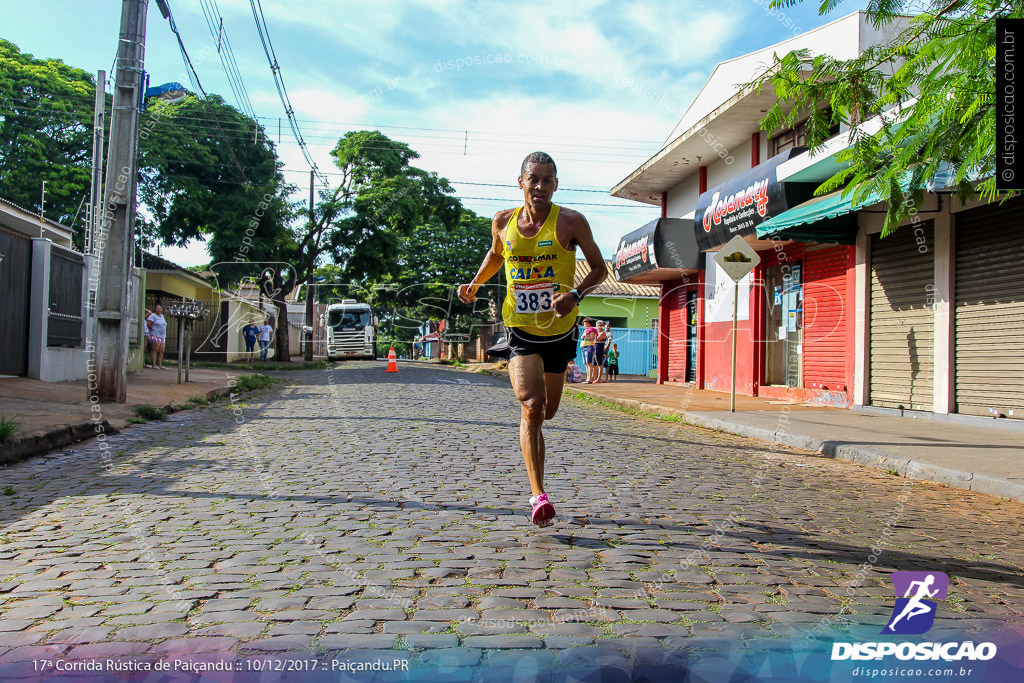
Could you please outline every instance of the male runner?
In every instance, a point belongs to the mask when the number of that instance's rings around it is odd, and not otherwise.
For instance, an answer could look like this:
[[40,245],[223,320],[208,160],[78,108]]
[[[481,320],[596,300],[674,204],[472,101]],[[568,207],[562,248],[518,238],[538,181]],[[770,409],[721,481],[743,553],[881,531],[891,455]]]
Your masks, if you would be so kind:
[[[600,284],[607,276],[607,269],[586,218],[576,211],[553,204],[551,198],[558,186],[555,161],[544,152],[534,152],[524,159],[517,185],[524,191],[524,206],[497,212],[492,223],[492,245],[473,280],[459,287],[458,295],[466,303],[474,301],[479,287],[504,267],[508,287],[502,309],[510,350],[509,368],[512,385],[521,405],[520,442],[532,491],[531,503],[531,521],[539,526],[549,526],[556,513],[543,488],[545,445],[541,430],[544,420],[553,418],[559,405],[568,361],[576,355],[577,306],[586,292]],[[577,289],[573,289],[577,245],[590,265],[590,272]]]

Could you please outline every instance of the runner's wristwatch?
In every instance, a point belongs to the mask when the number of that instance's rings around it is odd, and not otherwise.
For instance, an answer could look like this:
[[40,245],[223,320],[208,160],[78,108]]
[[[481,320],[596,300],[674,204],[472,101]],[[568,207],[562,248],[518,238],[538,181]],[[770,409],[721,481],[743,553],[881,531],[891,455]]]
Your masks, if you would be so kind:
[[569,291],[575,296],[577,303],[581,303],[584,297],[584,294],[580,293],[577,289],[573,289]]

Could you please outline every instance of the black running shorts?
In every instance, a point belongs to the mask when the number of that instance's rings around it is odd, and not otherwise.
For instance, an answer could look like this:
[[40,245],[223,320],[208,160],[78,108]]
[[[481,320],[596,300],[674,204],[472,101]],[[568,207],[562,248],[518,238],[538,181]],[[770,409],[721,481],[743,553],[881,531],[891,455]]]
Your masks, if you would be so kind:
[[578,327],[574,325],[570,331],[562,335],[556,336],[543,336],[531,334],[512,327],[508,328],[508,342],[512,357],[518,356],[539,355],[543,358],[544,373],[559,373],[564,374],[570,360],[576,357],[578,334]]

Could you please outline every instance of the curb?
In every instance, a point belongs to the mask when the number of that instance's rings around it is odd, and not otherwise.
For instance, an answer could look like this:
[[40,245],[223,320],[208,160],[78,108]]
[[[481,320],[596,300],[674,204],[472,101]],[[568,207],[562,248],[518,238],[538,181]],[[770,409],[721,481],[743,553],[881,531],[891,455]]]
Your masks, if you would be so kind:
[[[59,449],[71,444],[93,438],[99,433],[114,434],[119,433],[120,429],[113,427],[106,418],[99,422],[88,421],[57,427],[43,433],[19,438],[0,446],[0,466],[10,465],[48,451]],[[208,391],[202,396],[211,401],[226,397],[232,392],[232,386],[223,386]],[[172,402],[160,407],[169,414],[177,412]],[[97,432],[97,425],[101,425],[102,429]]]
[[12,464],[44,452],[65,447],[65,446],[94,437],[97,433],[97,426],[102,427],[101,432],[108,434],[113,434],[119,431],[111,426],[107,420],[103,420],[96,423],[89,421],[58,427],[41,434],[19,438],[0,447],[0,466]]
[[830,458],[852,462],[885,471],[893,469],[902,477],[938,483],[957,488],[1024,502],[1024,485],[976,473],[948,468],[875,450],[788,432],[780,432],[743,424],[725,419],[687,413],[632,399],[609,397],[567,384],[567,389],[578,391],[592,397],[621,407],[668,416],[675,416],[692,425],[814,452]]

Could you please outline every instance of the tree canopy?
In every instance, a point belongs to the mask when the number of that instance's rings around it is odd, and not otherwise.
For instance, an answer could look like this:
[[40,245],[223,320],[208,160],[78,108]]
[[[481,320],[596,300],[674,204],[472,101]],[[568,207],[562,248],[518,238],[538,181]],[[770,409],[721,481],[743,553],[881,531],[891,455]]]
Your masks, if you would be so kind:
[[[774,64],[756,83],[761,87],[774,87],[778,100],[761,121],[763,129],[771,131],[792,126],[806,117],[807,144],[814,150],[830,137],[829,128],[843,123],[852,127],[852,145],[837,156],[838,161],[849,164],[820,186],[819,193],[847,187],[857,201],[875,194],[888,204],[883,235],[891,233],[919,203],[930,184],[950,174],[950,184],[963,199],[974,194],[976,186],[987,200],[1000,196],[995,187],[995,19],[1024,16],[1024,4],[1005,0],[870,0],[865,13],[876,27],[895,27],[895,39],[868,48],[854,59],[839,59],[802,50],[776,56]],[[883,112],[880,130],[867,131],[864,122]],[[840,0],[822,0],[818,10],[823,15],[836,8]],[[773,0],[773,6],[789,7],[804,0]]]
[[76,243],[80,244],[90,185],[92,128],[95,86],[95,77],[58,59],[40,59],[23,52],[13,43],[0,39],[0,189],[0,197],[38,213],[41,209],[42,181],[46,180],[45,216],[76,229]]
[[[161,244],[182,246],[195,239],[205,238],[213,263],[288,261],[295,253],[284,227],[292,215],[286,196],[292,189],[283,180],[274,146],[255,122],[215,95],[203,98],[191,94],[175,104],[153,98],[140,120],[139,164],[140,168],[139,198],[150,214],[145,231]],[[260,268],[241,265],[223,269],[228,281],[257,273]]]

